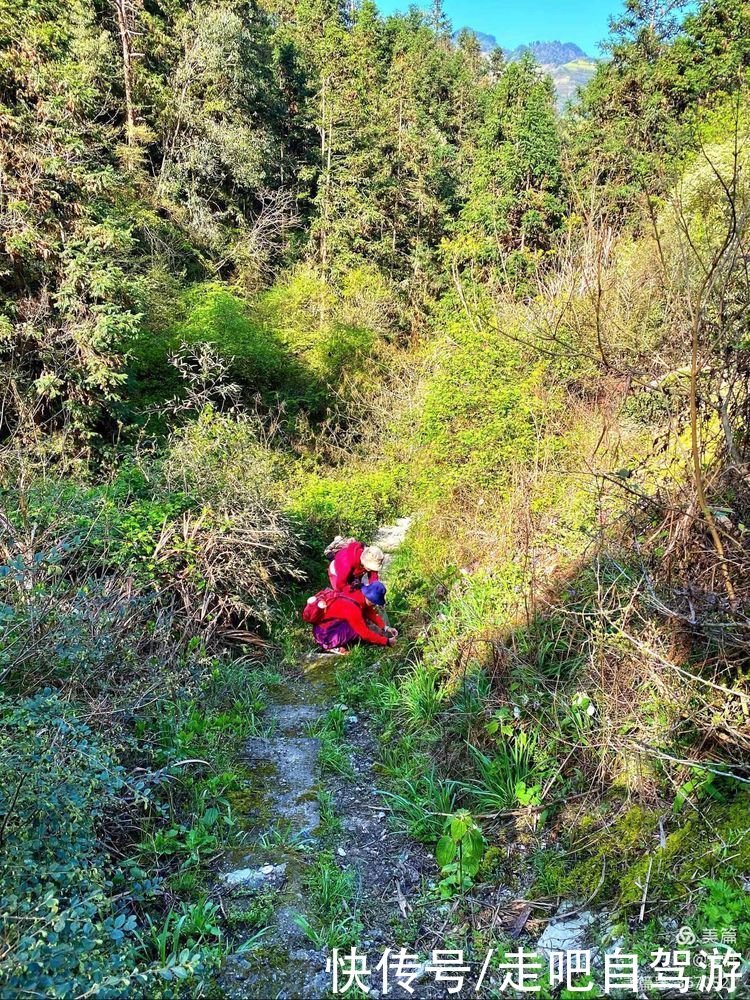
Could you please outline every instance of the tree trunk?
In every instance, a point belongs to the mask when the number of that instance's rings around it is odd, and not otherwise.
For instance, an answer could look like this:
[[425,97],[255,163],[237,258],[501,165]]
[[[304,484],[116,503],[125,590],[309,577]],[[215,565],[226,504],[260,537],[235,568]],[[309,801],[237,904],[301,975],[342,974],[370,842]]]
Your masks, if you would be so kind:
[[125,100],[126,138],[128,145],[133,145],[135,138],[135,130],[136,120],[133,96],[133,65],[134,61],[133,42],[133,37],[135,33],[135,7],[138,0],[113,0],[116,13],[120,37],[122,53]]
[[322,81],[321,92],[321,166],[322,196],[320,210],[320,254],[321,276],[319,308],[319,324],[321,331],[325,324],[325,284],[326,280],[328,247],[327,242],[328,206],[330,187],[331,149],[331,137],[329,128],[328,143],[326,145],[326,121],[328,114],[327,90],[328,78],[324,77]]

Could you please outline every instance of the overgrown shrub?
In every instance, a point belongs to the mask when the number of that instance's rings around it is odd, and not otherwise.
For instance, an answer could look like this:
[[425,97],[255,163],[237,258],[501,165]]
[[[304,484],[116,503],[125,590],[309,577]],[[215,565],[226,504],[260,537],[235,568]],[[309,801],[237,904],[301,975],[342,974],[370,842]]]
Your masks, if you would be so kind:
[[132,353],[132,371],[143,402],[158,411],[171,397],[181,397],[185,389],[169,359],[182,346],[198,350],[207,344],[227,367],[228,376],[241,387],[248,397],[259,394],[268,400],[283,399],[292,407],[310,396],[310,375],[287,349],[277,329],[254,316],[249,304],[230,288],[218,282],[203,282],[192,286],[182,296],[171,324],[161,331],[145,330],[135,342]]
[[[4,923],[0,968],[0,990],[15,995],[33,991],[50,997],[84,993],[94,986],[110,995],[120,995],[144,985],[155,970],[141,964],[133,904],[146,899],[155,887],[132,867],[111,859],[102,841],[102,832],[111,821],[116,801],[123,793],[144,801],[147,789],[130,783],[108,744],[77,718],[76,708],[49,689],[15,704],[0,699],[0,748],[5,776],[0,785],[1,840],[0,863],[0,907]],[[127,885],[128,906],[116,903],[122,886]]]
[[402,469],[384,463],[383,468],[371,471],[366,469],[350,469],[343,475],[328,475],[312,474],[292,480],[290,495],[285,508],[311,545],[318,549],[324,547],[337,534],[351,534],[368,541],[378,525],[397,513]]
[[386,332],[390,302],[380,274],[359,271],[349,272],[343,276],[340,285],[325,284],[321,276],[310,268],[300,267],[260,298],[256,308],[263,322],[278,331],[289,351],[306,366],[318,393],[321,409],[330,406],[332,393],[367,383],[366,375],[370,375],[370,389],[374,371],[380,371],[379,358],[382,353],[382,337]]
[[[458,485],[499,483],[506,480],[512,465],[531,457],[538,440],[544,365],[530,363],[502,333],[489,327],[476,329],[454,314],[445,323],[445,335],[432,350],[433,364],[424,386],[420,438],[431,459],[440,471],[435,474],[435,489],[444,491]],[[544,396],[545,420],[550,419],[554,400]],[[453,300],[449,298],[445,305],[446,313]]]
[[24,499],[24,514],[8,495],[6,543],[10,580],[22,578],[17,595],[27,586],[33,599],[35,582],[54,580],[56,594],[63,602],[85,604],[85,595],[95,592],[112,601],[120,591],[190,620],[209,633],[218,630],[248,637],[247,628],[269,623],[273,602],[285,583],[300,576],[298,536],[283,508],[281,477],[285,466],[264,440],[263,425],[255,418],[218,414],[209,408],[174,434],[164,459],[127,462],[110,481],[92,486],[75,480],[37,482]]
[[263,426],[259,420],[239,415],[219,415],[208,409],[173,437],[165,466],[166,486],[180,488],[195,499],[195,510],[163,528],[156,550],[162,587],[178,592],[182,603],[205,628],[212,624],[241,630],[248,622],[268,622],[282,582],[301,577],[298,534],[282,508],[280,474],[284,466],[263,439]]
[[286,353],[278,337],[272,329],[254,322],[246,303],[225,286],[218,283],[205,283],[192,288],[186,295],[183,318],[171,330],[172,346],[182,342],[191,345],[201,342],[209,343],[231,361],[233,372],[248,388],[257,391],[273,389],[287,381],[294,362]]

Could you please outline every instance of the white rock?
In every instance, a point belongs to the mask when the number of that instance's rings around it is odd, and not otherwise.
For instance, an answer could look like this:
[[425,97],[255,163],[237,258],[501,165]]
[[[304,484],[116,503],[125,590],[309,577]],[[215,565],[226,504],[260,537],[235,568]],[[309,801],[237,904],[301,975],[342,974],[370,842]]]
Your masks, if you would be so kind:
[[259,885],[263,880],[263,874],[259,869],[245,868],[221,874],[221,880],[228,886],[251,885]]
[[547,955],[553,951],[581,950],[586,942],[588,929],[595,919],[595,915],[588,910],[583,912],[566,916],[564,912],[560,913],[547,927],[537,943],[537,949]]

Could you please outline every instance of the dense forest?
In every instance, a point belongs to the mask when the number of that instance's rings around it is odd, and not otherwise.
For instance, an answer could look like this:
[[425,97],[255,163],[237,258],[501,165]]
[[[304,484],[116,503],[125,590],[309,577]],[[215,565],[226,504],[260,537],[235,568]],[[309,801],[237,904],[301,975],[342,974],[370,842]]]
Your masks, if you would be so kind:
[[[224,996],[227,962],[269,962],[274,894],[230,901],[215,889],[223,857],[241,846],[254,812],[242,746],[268,733],[264,713],[277,685],[295,676],[311,641],[299,608],[325,582],[323,550],[337,532],[368,541],[379,526],[408,515],[412,523],[390,569],[388,610],[401,635],[391,651],[359,649],[336,665],[337,700],[313,732],[320,745],[320,827],[312,843],[275,833],[265,847],[299,867],[311,907],[299,925],[321,954],[365,941],[377,923],[342,843],[326,782],[352,780],[357,726],[370,732],[382,822],[427,859],[380,942],[417,951],[467,947],[472,962],[534,945],[559,907],[596,914],[598,942],[650,959],[686,925],[695,939],[750,952],[750,241],[750,7],[742,0],[626,0],[593,79],[561,115],[551,82],[528,52],[509,62],[465,31],[455,37],[440,5],[386,17],[368,0],[0,0],[0,991],[3,996]],[[579,995],[546,980],[537,996]],[[602,996],[599,969],[586,995]],[[666,995],[647,981],[640,996]]]

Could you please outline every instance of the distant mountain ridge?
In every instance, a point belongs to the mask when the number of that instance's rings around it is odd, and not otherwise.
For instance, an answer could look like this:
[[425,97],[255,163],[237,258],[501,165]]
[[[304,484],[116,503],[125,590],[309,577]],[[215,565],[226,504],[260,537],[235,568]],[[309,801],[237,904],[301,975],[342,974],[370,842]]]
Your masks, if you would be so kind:
[[560,65],[577,60],[590,58],[578,45],[572,42],[561,42],[556,40],[547,42],[535,41],[528,44],[519,46],[506,55],[511,61],[519,58],[528,50],[542,65]]
[[[500,47],[494,35],[467,27],[459,30],[472,32],[478,40],[482,54],[487,58],[496,48],[501,48],[507,61],[515,61],[521,58],[524,53],[529,52],[552,78],[557,92],[558,105],[561,109],[570,99],[574,98],[579,86],[584,86],[596,71],[597,60],[589,56],[580,46],[573,42],[549,41],[534,41],[525,45],[520,45],[511,50]],[[457,30],[453,36],[455,40],[461,32]]]
[[501,48],[506,58],[511,61],[519,59],[527,50],[543,65],[558,65],[580,59],[585,59],[593,61],[581,47],[572,42],[562,42],[558,40],[548,41],[536,41],[518,46],[514,49],[506,49],[499,45],[495,36],[469,27],[465,27],[454,32],[453,37],[455,41],[462,31],[468,31],[476,37],[480,44],[480,48],[483,54],[488,54],[497,48]]

